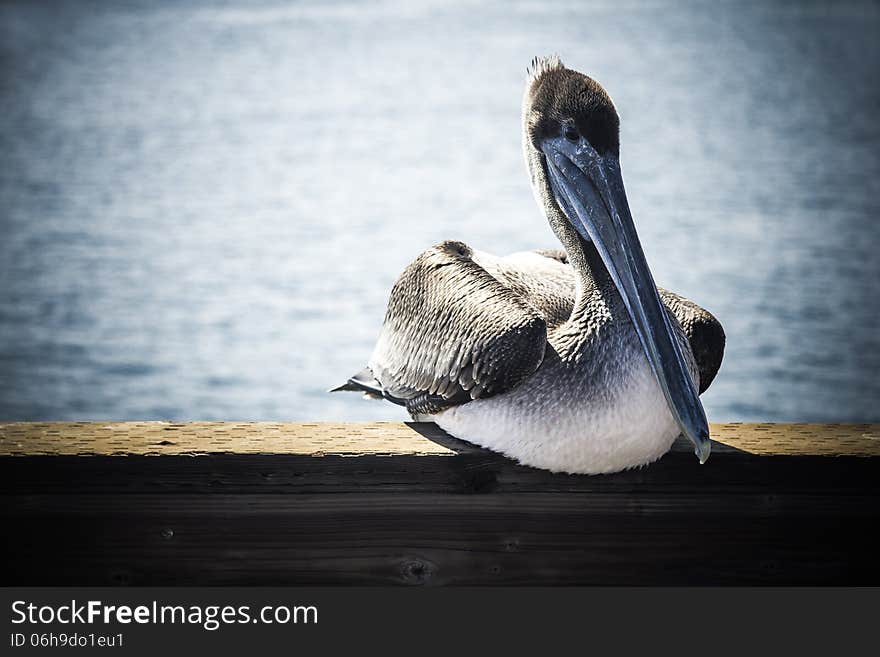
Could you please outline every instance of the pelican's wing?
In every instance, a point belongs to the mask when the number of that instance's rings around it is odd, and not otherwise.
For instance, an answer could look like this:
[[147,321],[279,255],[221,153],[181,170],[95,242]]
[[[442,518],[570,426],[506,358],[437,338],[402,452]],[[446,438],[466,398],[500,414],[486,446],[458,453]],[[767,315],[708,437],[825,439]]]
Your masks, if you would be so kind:
[[[527,253],[518,253],[500,258],[478,252],[475,257],[482,267],[538,311],[551,329],[564,323],[571,314],[576,294],[574,272],[567,264],[567,258],[564,251],[546,249]],[[710,312],[688,299],[662,288],[658,288],[662,301],[678,322],[689,343],[699,371],[700,378],[699,393],[704,392],[714,380],[723,358],[725,343],[725,335],[721,324]]]
[[688,340],[698,367],[700,377],[699,394],[703,393],[713,381],[721,365],[726,341],[725,334],[719,321],[708,311],[686,298],[659,287],[660,298],[679,322]]
[[547,341],[546,324],[540,313],[523,298],[501,283],[472,259],[472,249],[459,242],[443,242],[422,253],[402,273],[392,290],[383,327],[368,366],[386,397],[404,400],[411,411],[429,413],[474,399],[488,397],[512,389],[537,369],[543,359]]
[[[570,317],[575,299],[576,289],[573,269],[567,263],[566,252],[548,249],[514,254],[500,258],[484,254],[478,254],[477,261],[496,278],[539,311],[551,329],[562,324]],[[699,393],[704,392],[714,380],[722,361],[725,345],[725,335],[721,324],[710,312],[688,299],[662,288],[657,288],[662,301],[678,322],[691,347],[700,375]]]

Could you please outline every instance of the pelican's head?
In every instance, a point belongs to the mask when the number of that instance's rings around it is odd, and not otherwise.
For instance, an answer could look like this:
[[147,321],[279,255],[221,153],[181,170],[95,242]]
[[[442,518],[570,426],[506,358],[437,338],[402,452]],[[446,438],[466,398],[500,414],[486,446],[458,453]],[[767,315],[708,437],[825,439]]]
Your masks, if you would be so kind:
[[610,97],[598,82],[583,74],[565,67],[557,56],[533,61],[523,103],[523,146],[536,198],[575,267],[588,267],[585,252],[594,247],[623,301],[672,413],[683,434],[691,441],[701,462],[708,458],[711,446],[707,420],[668,315],[660,299],[634,227],[624,188],[619,161],[619,116]]

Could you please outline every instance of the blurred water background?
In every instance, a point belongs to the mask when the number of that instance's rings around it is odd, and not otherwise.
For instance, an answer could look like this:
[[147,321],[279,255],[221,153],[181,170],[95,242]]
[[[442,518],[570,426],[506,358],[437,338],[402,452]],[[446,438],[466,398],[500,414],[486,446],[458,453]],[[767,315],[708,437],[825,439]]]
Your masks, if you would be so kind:
[[388,292],[398,273],[417,252],[447,237],[499,254],[557,244],[532,200],[520,149],[520,105],[525,66],[533,55],[554,53],[607,86],[622,116],[622,166],[637,227],[657,282],[712,309],[728,331],[728,347],[722,371],[703,399],[711,420],[880,420],[880,310],[877,287],[880,276],[880,8],[872,4],[626,2],[306,2],[300,3],[28,2],[0,4],[0,420],[75,419],[402,420],[397,407],[324,392],[366,363],[381,323]]

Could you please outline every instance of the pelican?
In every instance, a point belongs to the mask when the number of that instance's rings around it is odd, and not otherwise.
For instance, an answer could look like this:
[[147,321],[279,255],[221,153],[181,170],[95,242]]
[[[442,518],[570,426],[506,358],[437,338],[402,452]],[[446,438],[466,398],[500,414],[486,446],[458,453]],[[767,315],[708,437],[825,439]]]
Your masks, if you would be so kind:
[[713,380],[721,364],[725,341],[723,328],[712,314],[685,298],[656,286],[638,238],[624,190],[619,159],[619,116],[606,90],[592,78],[570,69],[556,56],[532,60],[523,101],[523,148],[534,197],[565,251],[541,250],[496,257],[457,241],[445,241],[420,254],[401,274],[392,289],[384,322],[368,366],[335,390],[357,390],[404,406],[415,419],[432,421],[453,436],[501,453],[527,465],[559,472],[594,474],[615,472],[648,464],[665,454],[680,434],[690,441],[701,464],[709,457],[711,445],[707,420],[699,396]]

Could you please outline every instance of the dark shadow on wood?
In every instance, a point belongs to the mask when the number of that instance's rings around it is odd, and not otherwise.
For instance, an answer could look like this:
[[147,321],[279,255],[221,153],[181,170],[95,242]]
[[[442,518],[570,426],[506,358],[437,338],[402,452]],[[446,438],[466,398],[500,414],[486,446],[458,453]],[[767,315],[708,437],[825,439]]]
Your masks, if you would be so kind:
[[432,422],[406,422],[405,424],[426,439],[448,449],[452,450],[459,454],[466,453],[483,452],[491,454],[489,450],[484,449],[479,446],[469,442],[455,438],[446,432],[436,424]]

